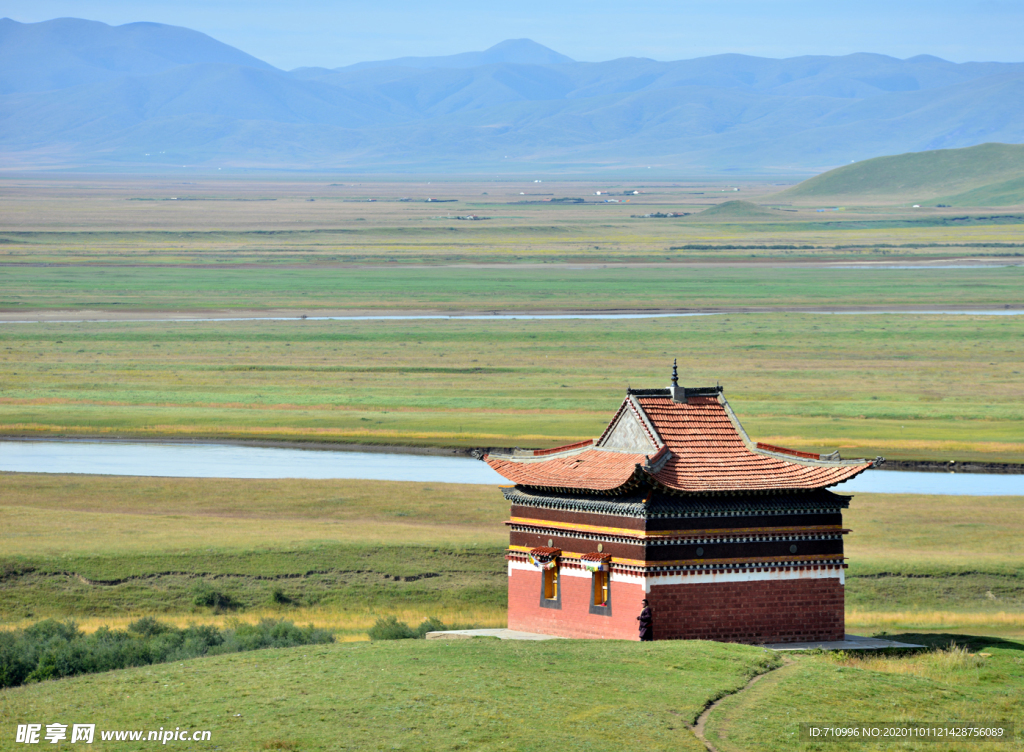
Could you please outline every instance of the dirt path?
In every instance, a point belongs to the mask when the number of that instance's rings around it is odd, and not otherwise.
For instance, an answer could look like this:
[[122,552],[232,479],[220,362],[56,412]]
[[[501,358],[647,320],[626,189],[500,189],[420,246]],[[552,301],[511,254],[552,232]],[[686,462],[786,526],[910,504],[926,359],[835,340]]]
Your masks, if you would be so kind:
[[734,697],[747,691],[754,685],[766,677],[771,676],[781,670],[793,664],[792,659],[786,656],[781,656],[782,665],[754,677],[745,685],[737,691],[722,697],[707,706],[698,718],[695,724],[689,728],[704,745],[709,752],[720,752],[705,736],[706,724],[712,712],[723,702],[729,698]]

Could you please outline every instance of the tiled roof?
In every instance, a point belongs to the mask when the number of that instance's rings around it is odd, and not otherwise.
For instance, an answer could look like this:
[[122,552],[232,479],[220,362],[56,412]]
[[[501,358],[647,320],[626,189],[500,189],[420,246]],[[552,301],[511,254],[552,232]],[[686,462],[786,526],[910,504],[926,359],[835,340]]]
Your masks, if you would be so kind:
[[782,489],[807,489],[828,487],[853,477],[872,465],[867,462],[850,463],[814,460],[802,457],[791,459],[753,447],[722,400],[712,397],[692,397],[684,404],[660,397],[642,397],[638,400],[673,455],[653,477],[669,488],[691,492]]
[[653,428],[661,450],[645,454],[602,447],[609,432],[594,446],[579,443],[546,452],[543,456],[522,452],[511,455],[489,455],[485,459],[496,471],[518,485],[531,488],[622,493],[643,484],[683,493],[763,492],[822,489],[850,479],[873,465],[867,460],[839,460],[752,442],[721,395],[687,395],[685,402],[677,402],[660,390],[633,390],[616,414],[613,424],[626,409],[634,411],[641,424]]
[[589,449],[585,451],[551,457],[544,461],[525,462],[519,459],[490,455],[485,458],[489,465],[501,475],[519,485],[544,488],[568,488],[595,491],[609,491],[627,485],[637,471],[636,466],[646,460],[643,454],[629,454],[597,449]]
[[554,558],[561,556],[562,552],[560,548],[544,547],[535,547],[528,553],[539,561],[547,562]]

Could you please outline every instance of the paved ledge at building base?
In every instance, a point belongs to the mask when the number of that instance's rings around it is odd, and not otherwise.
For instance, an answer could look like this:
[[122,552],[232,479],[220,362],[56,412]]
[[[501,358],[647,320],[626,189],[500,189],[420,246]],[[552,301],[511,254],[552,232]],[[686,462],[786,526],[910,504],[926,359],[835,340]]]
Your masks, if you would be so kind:
[[926,647],[922,645],[903,643],[880,638],[863,637],[847,634],[844,640],[835,641],[785,643],[766,644],[761,647],[778,651],[827,650],[875,650],[891,648],[904,649],[913,649]]
[[476,637],[496,637],[503,640],[531,640],[536,641],[540,640],[563,639],[555,636],[543,634],[517,631],[504,628],[496,628],[494,629],[483,629],[453,630],[429,632],[425,635],[426,640],[447,639],[470,639]]
[[[876,650],[889,648],[904,649],[913,649],[926,647],[921,645],[897,642],[885,639],[847,635],[843,641],[804,642],[767,644],[760,647],[777,651],[826,650]],[[523,640],[538,641],[564,638],[551,635],[518,631],[505,628],[452,630],[428,632],[425,637],[429,640],[456,639],[471,639],[477,637],[494,637],[504,640]]]

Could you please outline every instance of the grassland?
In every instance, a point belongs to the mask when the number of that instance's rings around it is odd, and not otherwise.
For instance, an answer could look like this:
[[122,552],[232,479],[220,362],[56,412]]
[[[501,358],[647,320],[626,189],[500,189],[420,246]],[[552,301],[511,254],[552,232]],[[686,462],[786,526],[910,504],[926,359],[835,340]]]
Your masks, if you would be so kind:
[[14,267],[5,269],[0,307],[10,315],[47,311],[87,311],[86,318],[103,318],[97,311],[123,312],[290,311],[315,315],[321,311],[426,312],[449,314],[484,312],[636,311],[793,310],[1018,308],[1024,292],[1024,267],[967,269],[769,268],[704,267],[681,264],[666,266],[624,266],[612,264],[581,268],[563,265],[551,268],[501,266],[460,268],[410,266],[357,268],[316,266],[247,268],[224,267],[176,268],[130,267]]
[[[504,521],[507,504],[495,488],[463,485],[357,481],[251,481],[27,475],[6,474],[4,480],[3,523],[4,577],[0,592],[0,614],[9,622],[28,623],[41,617],[75,617],[86,626],[127,624],[135,614],[155,614],[180,624],[199,618],[222,624],[239,615],[251,620],[274,615],[313,621],[346,636],[362,637],[380,616],[391,613],[416,624],[430,614],[450,624],[505,625]],[[203,582],[222,596],[225,608],[196,608],[194,601]]]
[[[379,617],[393,613],[411,624],[434,615],[449,623],[497,626],[504,623],[506,573],[503,558],[507,504],[495,487],[483,486],[361,481],[158,479],[4,473],[0,515],[3,549],[0,615],[8,625],[21,625],[43,617],[76,617],[87,627],[122,624],[148,614],[183,624],[196,619],[224,624],[232,618],[282,617],[338,630],[344,636],[358,638]],[[848,537],[847,623],[850,633],[963,629],[978,634],[1023,635],[1024,516],[1019,497],[953,497],[859,494],[843,519],[854,532]],[[225,608],[195,607],[196,587],[203,581],[225,597]]]
[[725,384],[726,394],[752,436],[772,443],[841,451],[847,456],[1021,461],[1024,451],[1024,381],[1024,316],[822,316],[806,314],[732,315],[638,320],[481,321],[477,320],[49,323],[5,327],[0,348],[4,387],[0,400],[0,434],[27,436],[92,436],[181,437],[464,446],[551,446],[599,434],[627,387],[667,384],[671,359],[679,356],[683,384]]
[[[0,693],[0,713],[12,723],[85,719],[103,729],[207,728],[222,749],[541,749],[557,743],[564,749],[702,749],[688,728],[710,701],[741,689],[752,675],[772,670],[763,680],[723,702],[710,714],[705,734],[719,750],[820,749],[794,740],[800,722],[996,721],[1020,723],[1024,532],[1021,498],[859,494],[843,518],[849,528],[848,632],[886,631],[899,639],[947,648],[951,640],[967,648],[909,656],[797,655],[786,665],[757,648],[701,642],[647,644],[592,641],[514,643],[491,640],[341,644],[217,657],[25,686]],[[336,629],[342,642],[359,641],[377,618],[392,614],[412,624],[429,615],[462,625],[497,626],[504,624],[504,500],[494,487],[369,481],[250,481],[4,474],[0,511],[0,614],[8,627],[48,617],[74,617],[88,630],[149,615],[175,624],[252,622],[270,616]],[[213,609],[193,603],[198,582],[224,596],[224,605]],[[3,735],[0,749],[13,748],[12,735]],[[548,713],[556,695],[560,712]]]
[[[159,436],[461,446],[547,445],[595,434],[626,384],[661,384],[669,358],[682,358],[684,383],[722,383],[751,431],[763,440],[896,458],[1019,461],[1024,456],[1019,375],[1024,354],[1019,319],[798,316],[795,311],[1015,309],[1024,299],[1024,266],[959,267],[980,261],[1017,265],[1024,214],[935,210],[917,214],[891,202],[822,214],[812,205],[787,206],[777,196],[779,185],[688,182],[630,186],[589,183],[340,182],[325,179],[205,180],[183,185],[160,178],[5,178],[0,183],[6,206],[0,229],[0,319],[52,322],[41,326],[0,326],[0,435]],[[727,317],[635,321],[457,321],[317,322],[298,317],[343,313],[660,311],[731,312]],[[283,315],[292,322],[59,324],[90,319],[165,318]],[[773,209],[726,211],[722,199],[738,197]],[[683,218],[645,218],[643,214],[688,211]],[[470,213],[491,219],[460,222]]]
[[[180,183],[148,180],[4,178],[0,236],[0,319],[172,318],[206,312],[286,313],[291,321],[8,324],[0,328],[0,435],[165,437],[466,446],[548,446],[598,434],[627,385],[664,385],[675,356],[686,384],[721,383],[752,436],[772,443],[870,456],[1020,461],[1024,454],[1021,317],[823,316],[793,310],[1010,307],[1023,300],[1020,268],[921,269],[927,263],[963,257],[1002,264],[1019,261],[1021,220],[1014,211],[908,210],[895,202],[820,214],[813,203],[789,207],[766,185],[663,184],[647,186],[572,184],[330,184],[316,180]],[[0,479],[0,615],[5,627],[70,616],[90,630],[151,614],[179,625],[279,617],[330,628],[344,641],[360,641],[377,618],[390,614],[412,624],[431,615],[455,625],[501,626],[505,620],[504,501],[494,487],[352,481],[240,481],[1,474]],[[755,648],[708,644],[510,643],[476,640],[450,644],[354,644],[223,657],[26,687],[0,694],[0,716],[20,722],[89,718],[107,728],[185,725],[212,730],[222,749],[622,749],[701,749],[687,727],[705,705],[777,663]],[[848,632],[928,632],[917,641],[949,642],[948,632],[1015,638],[1024,635],[1020,498],[861,495],[848,513]],[[1020,642],[974,637],[970,651],[864,661],[803,656],[724,704],[707,729],[719,750],[791,748],[795,722],[822,720],[951,720],[980,705],[1020,725]],[[623,321],[299,321],[300,313],[620,309],[730,310],[721,316]],[[735,193],[774,208],[749,216],[698,214]],[[822,266],[892,262],[881,272]],[[618,190],[620,204],[597,203],[594,191]],[[546,202],[541,195],[586,197],[583,205]],[[659,211],[691,212],[684,218],[633,217]],[[216,591],[218,606],[204,606],[198,590]]]
[[[155,179],[9,177],[0,182],[6,204],[0,235],[0,319],[52,321],[44,326],[0,328],[5,389],[0,398],[0,433],[28,436],[77,435],[166,436],[462,446],[519,444],[543,446],[595,434],[625,384],[660,384],[671,356],[683,358],[685,383],[720,381],[755,435],[781,443],[903,458],[1021,460],[1024,435],[1020,429],[1021,324],[1016,319],[860,318],[797,316],[794,311],[1015,309],[1024,298],[1024,266],[1019,266],[1021,214],[935,211],[914,213],[892,203],[821,214],[812,206],[772,204],[779,187],[763,184],[663,183],[633,186],[580,183],[337,182],[324,180],[200,181],[186,185]],[[660,311],[731,312],[729,317],[636,321],[461,321],[315,322],[298,317],[343,313]],[[283,322],[86,324],[55,322],[97,319],[162,319],[234,315],[294,318]],[[776,208],[728,212],[722,199],[740,197]],[[689,211],[683,218],[646,218],[642,214]],[[1012,266],[959,268],[979,260]],[[459,221],[471,211],[490,220]]]

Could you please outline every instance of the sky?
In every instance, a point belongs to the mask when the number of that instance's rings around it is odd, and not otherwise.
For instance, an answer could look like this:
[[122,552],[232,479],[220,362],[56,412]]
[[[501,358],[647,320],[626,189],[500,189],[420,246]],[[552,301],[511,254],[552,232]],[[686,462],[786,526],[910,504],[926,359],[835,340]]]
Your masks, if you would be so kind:
[[778,58],[811,54],[838,55],[868,51],[905,58],[925,53],[953,61],[1024,61],[1024,3],[1020,0],[745,0],[647,0],[641,3],[618,0],[519,0],[495,5],[474,0],[363,0],[166,0],[157,3],[134,0],[4,0],[0,14],[25,23],[67,16],[101,21],[114,25],[138,21],[158,22],[196,29],[285,70],[303,66],[337,67],[357,62],[407,56],[444,55],[484,49],[506,39],[527,37],[582,62],[633,56],[668,61],[730,52]]

